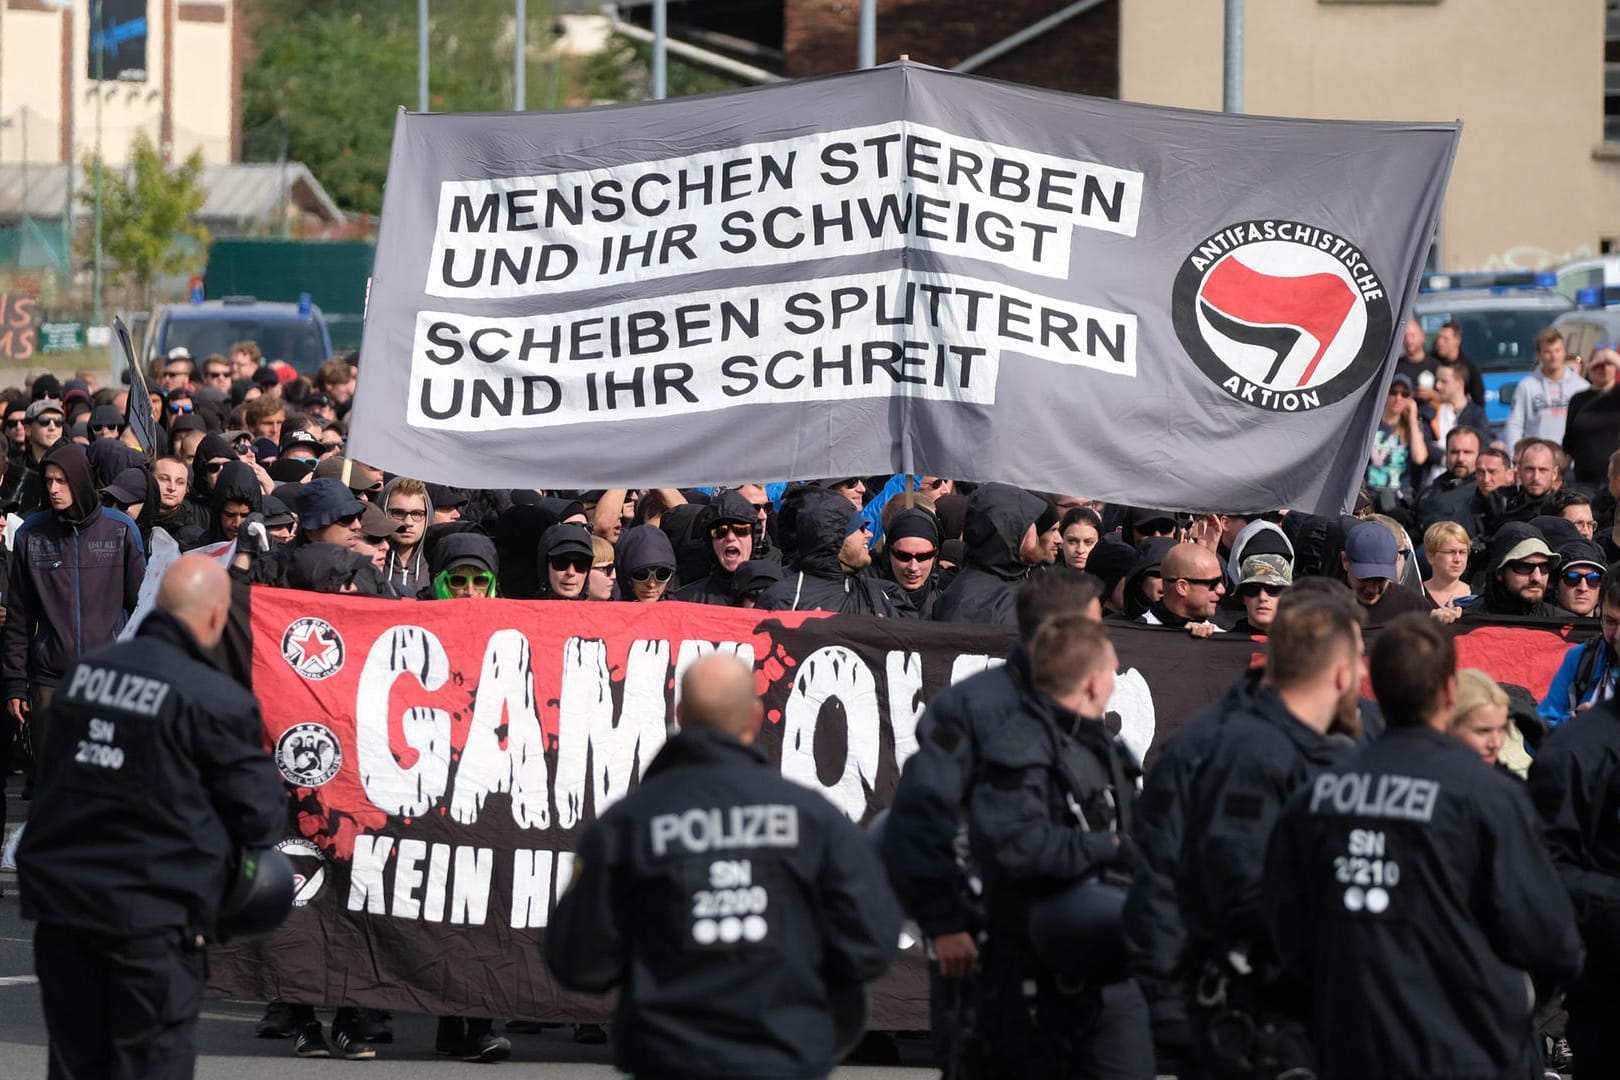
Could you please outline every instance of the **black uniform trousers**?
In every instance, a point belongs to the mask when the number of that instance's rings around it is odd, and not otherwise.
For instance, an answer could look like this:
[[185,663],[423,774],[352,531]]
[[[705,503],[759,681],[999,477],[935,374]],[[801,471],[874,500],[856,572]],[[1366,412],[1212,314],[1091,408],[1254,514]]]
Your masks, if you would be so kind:
[[108,935],[40,923],[35,932],[34,954],[49,1042],[49,1080],[189,1080],[194,1074],[196,1053],[195,1030],[206,981],[205,956],[178,930],[136,936]]

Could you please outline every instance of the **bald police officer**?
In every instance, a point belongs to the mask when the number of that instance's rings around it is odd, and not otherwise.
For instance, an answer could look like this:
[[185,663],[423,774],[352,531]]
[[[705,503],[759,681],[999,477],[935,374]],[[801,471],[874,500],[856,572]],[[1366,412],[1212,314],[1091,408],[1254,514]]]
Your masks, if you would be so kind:
[[218,563],[200,556],[186,556],[166,571],[154,609],[133,639],[89,653],[63,674],[45,764],[18,854],[22,914],[38,921],[34,952],[49,1040],[49,1076],[56,1079],[99,1077],[163,1080],[194,1075],[194,1030],[205,982],[204,945],[212,938],[229,868],[243,849],[263,849],[278,841],[286,822],[285,792],[263,744],[263,728],[255,697],[214,667],[207,657],[222,637],[231,605],[229,576]]
[[783,778],[753,745],[763,714],[750,668],[732,656],[716,654],[692,664],[683,677],[677,715],[681,728],[652,761],[640,786],[605,812],[580,839],[572,885],[560,900],[546,933],[547,962],[564,986],[593,993],[618,988],[617,1066],[641,1079],[743,1076],[763,1079],[826,1076],[835,1066],[842,1033],[834,1023],[834,1005],[886,970],[897,948],[901,914],[869,841],[823,796]]
[[1456,695],[1456,650],[1448,634],[1422,613],[1408,613],[1386,625],[1370,651],[1370,677],[1388,727],[1381,737],[1317,774],[1289,800],[1271,841],[1262,896],[1276,945],[1294,973],[1312,986],[1312,1032],[1322,1078],[1529,1077],[1542,1075],[1531,1021],[1535,1005],[1580,972],[1584,953],[1571,906],[1543,848],[1531,803],[1517,780],[1483,764],[1475,752],[1447,733]]

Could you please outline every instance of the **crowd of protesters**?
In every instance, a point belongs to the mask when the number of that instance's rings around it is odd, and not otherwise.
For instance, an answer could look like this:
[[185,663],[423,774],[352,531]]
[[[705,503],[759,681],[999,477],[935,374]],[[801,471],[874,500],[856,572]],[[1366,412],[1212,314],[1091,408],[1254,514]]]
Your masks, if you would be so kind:
[[[358,358],[337,357],[307,379],[245,342],[200,360],[176,348],[149,374],[153,431],[130,430],[129,389],[42,374],[25,388],[0,391],[7,440],[0,508],[25,520],[9,546],[0,647],[7,730],[0,732],[0,780],[9,776],[16,734],[39,756],[56,684],[81,653],[110,641],[136,606],[148,566],[195,549],[227,561],[236,582],[408,600],[503,598],[639,603],[672,601],[1017,627],[1028,644],[1038,627],[1021,625],[1020,587],[1084,579],[1096,616],[1182,630],[1190,636],[1269,635],[1300,585],[1333,583],[1360,640],[1360,629],[1526,616],[1588,625],[1541,702],[1516,702],[1478,672],[1457,683],[1454,728],[1487,762],[1525,767],[1546,733],[1614,695],[1620,634],[1620,585],[1607,568],[1620,557],[1620,412],[1614,351],[1570,358],[1554,330],[1537,337],[1539,368],[1520,385],[1502,435],[1493,438],[1459,329],[1449,324],[1432,356],[1412,323],[1370,450],[1365,483],[1353,514],[1179,512],[1100,502],[1085,495],[926,476],[838,477],[724,488],[581,491],[467,490],[384,472],[344,453]],[[300,1055],[368,1058],[389,1034],[385,1016],[342,1008],[327,1042],[310,1006],[290,1004],[268,1013],[260,1033],[295,1036]],[[467,1060],[500,1060],[510,1049],[485,1018],[443,1018],[438,1049]],[[1159,980],[1181,989],[1148,999],[1156,1034],[1186,1020],[1184,956],[1163,969],[1136,972],[1144,988]],[[1317,669],[1282,687],[1288,700],[1352,701],[1356,695]],[[1052,647],[1100,657],[1104,648],[1076,629]],[[1089,709],[1098,686],[1063,691]],[[1317,613],[1323,625],[1350,641],[1337,615]],[[601,1029],[581,1024],[576,1037],[599,1042]],[[1313,773],[1335,757],[1310,750]],[[1161,762],[1156,776],[1192,780]],[[1409,628],[1415,648],[1433,643]],[[1219,930],[1200,944],[1225,945]]]

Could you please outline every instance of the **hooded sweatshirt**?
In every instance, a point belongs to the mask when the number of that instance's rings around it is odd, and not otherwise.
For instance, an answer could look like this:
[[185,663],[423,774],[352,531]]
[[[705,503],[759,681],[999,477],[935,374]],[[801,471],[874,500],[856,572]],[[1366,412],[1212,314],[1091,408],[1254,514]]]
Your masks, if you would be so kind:
[[[931,512],[920,507],[902,509],[894,515],[885,531],[885,553],[877,561],[877,574],[889,585],[899,616],[903,618],[932,619],[949,578],[938,566],[937,553],[941,540],[938,521]],[[886,550],[899,540],[912,538],[924,540],[933,546],[936,552],[935,568],[917,589],[908,591],[894,575],[892,559]]]
[[[713,545],[708,536],[708,530],[718,521],[754,520],[754,509],[746,498],[734,491],[726,491],[705,508],[706,512],[699,518],[697,532],[704,539],[709,561],[707,574],[681,589],[674,598],[684,601],[714,605],[735,606],[738,598],[735,583],[735,573],[724,570],[713,555]],[[759,546],[760,539],[756,534],[752,560],[769,560],[769,555],[762,556]]]
[[1020,548],[1027,531],[1048,508],[1047,500],[1015,486],[991,482],[978,487],[968,501],[968,513],[963,535],[968,561],[940,599],[933,618],[941,621],[1016,626],[1016,588],[1032,569],[1020,558]]
[[676,554],[668,537],[658,526],[638,525],[624,530],[616,550],[615,564],[618,600],[636,601],[632,577],[637,571],[660,567],[668,568],[672,575],[660,599],[672,598],[679,581],[674,573],[676,566]]
[[189,518],[182,524],[192,524],[205,531],[210,527],[212,521],[211,508],[213,489],[213,480],[205,466],[212,458],[227,457],[234,463],[238,459],[231,446],[222,436],[216,433],[208,433],[199,443],[192,460],[190,487],[187,495],[180,505],[186,512]]
[[221,520],[227,503],[235,502],[248,505],[252,513],[260,512],[262,507],[262,489],[252,468],[243,462],[234,461],[224,465],[211,488],[209,528],[194,543],[189,536],[177,537],[182,549],[226,541]]
[[[399,550],[391,543],[384,563],[383,572],[393,586],[404,595],[414,595],[431,584],[432,576],[425,557],[425,542],[419,541],[413,550],[404,559],[400,559]],[[426,528],[434,523],[434,509],[430,493],[423,495],[426,514],[423,530],[423,540],[425,540]],[[381,494],[380,506],[386,511],[392,493],[401,478],[397,477],[385,484]]]
[[111,642],[137,603],[146,561],[136,524],[121,511],[101,508],[84,447],[67,442],[53,447],[41,462],[62,468],[74,498],[69,508],[60,512],[47,509],[30,516],[16,533],[6,596],[7,620],[0,637],[0,681],[7,699],[26,697],[30,682],[54,687],[68,668],[87,652]]
[[896,613],[892,599],[876,579],[846,573],[837,556],[859,513],[843,495],[808,488],[796,518],[797,561],[784,578],[761,593],[757,607],[769,610],[820,610],[840,613],[894,617]]
[[[1550,618],[1574,618],[1571,613],[1549,602],[1545,597],[1556,594],[1551,572],[1546,580],[1546,591],[1541,601],[1529,604],[1505,588],[1499,572],[1513,548],[1527,540],[1544,540],[1541,533],[1528,524],[1511,522],[1500,527],[1489,543],[1486,553],[1486,579],[1481,600],[1467,609],[1469,614]],[[1551,562],[1555,567],[1557,560],[1555,556]]]

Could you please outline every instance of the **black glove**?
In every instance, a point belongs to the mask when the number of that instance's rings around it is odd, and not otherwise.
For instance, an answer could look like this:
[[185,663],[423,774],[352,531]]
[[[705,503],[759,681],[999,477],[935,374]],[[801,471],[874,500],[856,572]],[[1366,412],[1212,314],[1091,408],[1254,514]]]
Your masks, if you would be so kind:
[[237,540],[238,551],[251,556],[259,556],[268,553],[272,546],[262,513],[255,512],[248,515],[240,525]]
[[1134,872],[1139,860],[1139,850],[1134,840],[1129,834],[1117,834],[1118,844],[1117,853],[1113,863],[1113,867],[1128,874]]

